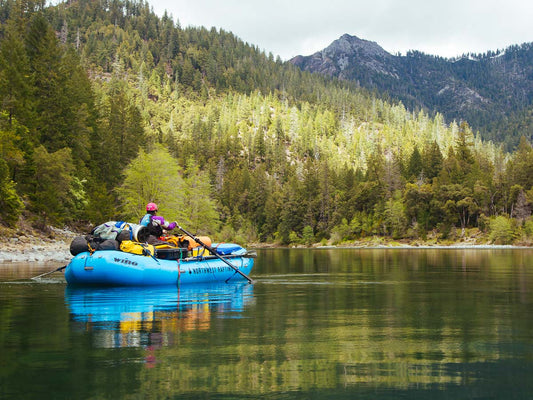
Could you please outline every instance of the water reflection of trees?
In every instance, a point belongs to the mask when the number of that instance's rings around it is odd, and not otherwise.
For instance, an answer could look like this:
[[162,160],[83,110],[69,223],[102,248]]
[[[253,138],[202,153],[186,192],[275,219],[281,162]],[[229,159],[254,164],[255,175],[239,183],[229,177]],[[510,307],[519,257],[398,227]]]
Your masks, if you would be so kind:
[[223,309],[198,303],[198,307],[173,313],[158,311],[144,321],[121,327],[126,332],[148,333],[151,337],[138,339],[145,356],[145,368],[139,369],[139,392],[164,394],[196,392],[251,395],[278,392],[353,389],[363,385],[376,388],[388,387],[397,389],[434,388],[477,384],[479,365],[492,365],[502,375],[510,376],[514,371],[505,368],[505,360],[523,357],[524,348],[531,348],[531,340],[527,333],[533,328],[530,308],[531,274],[527,269],[533,258],[525,252],[454,250],[409,250],[377,251],[363,249],[350,251],[290,251],[285,261],[274,251],[265,264],[258,265],[252,307],[244,307],[239,313],[240,319],[220,318]]
[[[270,287],[257,286],[256,294],[265,300],[257,303],[253,312],[258,316],[236,332],[219,331],[218,335],[234,334],[235,343],[227,342],[212,359],[206,355],[201,366],[189,358],[200,349],[192,347],[187,350],[172,348],[162,350],[159,373],[175,390],[185,391],[204,386],[206,391],[220,392],[266,393],[291,390],[306,391],[363,385],[387,386],[399,389],[475,384],[479,364],[497,364],[516,355],[517,350],[511,346],[516,330],[529,333],[531,323],[517,315],[522,312],[528,314],[524,301],[531,291],[530,274],[523,271],[524,255],[497,251],[447,250],[426,250],[416,253],[404,250],[379,252],[358,250],[356,255],[341,251],[325,252],[293,251],[289,264],[294,270],[284,269],[280,282],[275,282],[281,264],[271,261],[272,269],[263,272]],[[151,371],[143,371],[148,382]],[[510,373],[502,368],[501,374]]]

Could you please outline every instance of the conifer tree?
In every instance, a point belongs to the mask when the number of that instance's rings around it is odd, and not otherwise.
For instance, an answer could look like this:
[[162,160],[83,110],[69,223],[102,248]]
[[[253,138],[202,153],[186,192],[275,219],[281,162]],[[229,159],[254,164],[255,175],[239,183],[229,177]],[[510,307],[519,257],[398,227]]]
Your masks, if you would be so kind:
[[185,202],[181,207],[184,214],[188,217],[180,223],[188,225],[187,231],[190,229],[197,234],[212,235],[218,232],[220,222],[216,204],[213,194],[213,189],[210,183],[208,174],[204,171],[200,171],[196,162],[193,158],[189,158],[184,175],[184,180]]
[[3,110],[7,111],[9,124],[15,118],[21,121],[31,121],[33,117],[32,113],[34,100],[32,90],[33,85],[29,62],[19,25],[13,20],[9,20],[4,26],[4,36],[0,43],[0,97]]
[[435,140],[424,146],[423,155],[423,169],[424,175],[427,179],[431,180],[437,176],[438,176],[442,168],[443,162],[443,157],[439,146]]
[[409,159],[405,175],[408,180],[413,181],[419,178],[421,174],[424,169],[422,161],[422,157],[419,150],[416,145]]
[[65,222],[71,217],[75,217],[72,205],[71,198],[73,180],[74,164],[72,157],[72,151],[68,148],[64,148],[52,153],[48,152],[45,147],[41,145],[35,149],[34,158],[37,167],[35,171],[35,185],[29,195],[32,202],[31,209],[35,214],[39,216],[39,225],[42,227],[49,223],[55,224]]

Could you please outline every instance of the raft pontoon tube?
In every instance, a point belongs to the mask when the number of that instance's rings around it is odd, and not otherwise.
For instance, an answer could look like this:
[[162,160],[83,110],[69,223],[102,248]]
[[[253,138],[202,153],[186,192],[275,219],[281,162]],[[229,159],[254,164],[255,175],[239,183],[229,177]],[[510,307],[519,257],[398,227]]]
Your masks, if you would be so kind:
[[222,282],[238,280],[242,280],[244,277],[218,257],[222,257],[247,276],[253,268],[255,253],[250,253],[238,245],[229,243],[212,246],[217,250],[218,256],[212,255],[173,259],[156,258],[150,255],[141,255],[115,250],[105,250],[81,253],[75,256],[66,267],[65,274],[66,282],[71,285],[137,286],[152,285],[177,285],[193,283],[214,282]]

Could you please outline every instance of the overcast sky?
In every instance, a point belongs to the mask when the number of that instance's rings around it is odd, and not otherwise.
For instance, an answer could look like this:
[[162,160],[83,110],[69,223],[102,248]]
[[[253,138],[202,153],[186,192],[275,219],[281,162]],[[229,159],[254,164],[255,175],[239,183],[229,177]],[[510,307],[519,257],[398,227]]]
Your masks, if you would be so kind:
[[309,55],[324,48],[345,33],[376,42],[388,52],[405,54],[409,50],[419,50],[428,54],[453,57],[469,52],[478,53],[505,48],[513,44],[533,42],[533,1],[529,0],[323,0],[272,0],[268,1],[248,0],[147,0],[156,13],[161,16],[165,10],[183,27],[192,26],[217,27],[233,33],[244,41],[257,46],[267,53],[271,52],[285,61],[297,55]]

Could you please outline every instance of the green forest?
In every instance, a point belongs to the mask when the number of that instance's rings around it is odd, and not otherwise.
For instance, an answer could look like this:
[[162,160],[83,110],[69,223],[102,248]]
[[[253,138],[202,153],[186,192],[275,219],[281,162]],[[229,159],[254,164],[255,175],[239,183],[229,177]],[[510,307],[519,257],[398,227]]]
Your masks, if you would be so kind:
[[441,115],[431,116],[422,110],[412,110],[379,94],[360,89],[356,84],[306,73],[223,30],[179,26],[179,16],[157,16],[147,2],[132,0],[71,0],[52,6],[33,0],[1,0],[0,5],[0,222],[6,227],[15,227],[23,221],[42,231],[51,226],[85,229],[109,220],[138,221],[147,202],[156,202],[162,215],[196,233],[211,235],[222,241],[287,245],[340,244],[363,240],[445,242],[472,238],[485,243],[528,244],[533,240],[531,205],[533,201],[533,149],[524,136],[511,154],[500,144],[481,140],[466,121],[445,121]]

